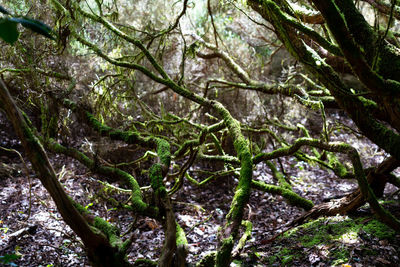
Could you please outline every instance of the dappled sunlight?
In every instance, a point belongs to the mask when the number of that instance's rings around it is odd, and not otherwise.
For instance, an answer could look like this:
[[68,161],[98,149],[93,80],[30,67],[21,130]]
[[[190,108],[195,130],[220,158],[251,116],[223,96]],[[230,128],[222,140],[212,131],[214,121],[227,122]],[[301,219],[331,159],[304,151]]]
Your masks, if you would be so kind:
[[0,236],[0,265],[20,266],[178,266],[379,266],[400,265],[400,211],[399,207],[400,123],[400,16],[397,1],[293,1],[252,0],[240,1],[199,0],[159,1],[137,0],[56,0],[44,1],[0,0]]

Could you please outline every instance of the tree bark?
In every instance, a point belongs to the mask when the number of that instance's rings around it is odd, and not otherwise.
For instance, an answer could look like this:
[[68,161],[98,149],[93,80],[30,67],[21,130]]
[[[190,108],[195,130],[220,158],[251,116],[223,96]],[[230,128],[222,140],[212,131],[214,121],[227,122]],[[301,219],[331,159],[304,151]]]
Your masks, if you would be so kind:
[[10,120],[17,135],[21,141],[27,156],[31,162],[34,169],[38,177],[43,185],[49,193],[54,201],[63,219],[82,240],[85,246],[89,258],[94,266],[130,266],[125,260],[123,256],[119,255],[116,248],[112,247],[107,239],[103,234],[94,232],[84,218],[75,207],[59,182],[55,173],[42,146],[34,135],[12,98],[4,82],[0,79],[0,103],[8,118]]

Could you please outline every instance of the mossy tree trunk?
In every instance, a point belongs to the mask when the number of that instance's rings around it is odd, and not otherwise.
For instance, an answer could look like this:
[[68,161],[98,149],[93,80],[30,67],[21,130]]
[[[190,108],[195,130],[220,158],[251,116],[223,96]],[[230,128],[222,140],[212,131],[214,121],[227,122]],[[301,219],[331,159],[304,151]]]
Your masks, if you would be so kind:
[[[273,1],[247,0],[248,4],[265,19],[273,25],[279,38],[291,54],[305,66],[329,91],[341,108],[346,111],[364,135],[395,158],[400,160],[400,135],[382,122],[382,120],[387,122],[397,130],[400,119],[398,110],[399,104],[398,98],[400,94],[400,83],[392,78],[398,78],[391,75],[387,67],[385,72],[379,73],[372,67],[373,63],[366,53],[358,47],[370,42],[374,43],[374,37],[371,29],[360,14],[355,12],[354,2],[349,0],[337,1],[337,5],[332,1],[312,1],[320,11],[338,44],[340,53],[331,49],[330,45],[319,41],[315,36],[316,32],[310,33],[309,28],[301,24],[296,23],[290,16],[294,16],[286,1]],[[365,97],[354,94],[350,88],[344,84],[335,69],[324,60],[324,54],[311,48],[315,41],[338,58],[344,58],[361,83],[366,87]],[[382,210],[380,206],[376,204],[375,194],[366,190],[365,185],[359,184],[362,198],[373,203],[372,208],[386,223],[399,231],[399,221]],[[386,52],[376,56],[386,55],[386,62],[391,57],[396,64],[400,58],[397,53],[389,53],[390,49],[384,42],[381,49]],[[355,24],[359,26],[364,35],[361,37]],[[396,72],[399,68],[395,66],[392,70]],[[354,201],[351,206],[357,206]],[[360,178],[356,172],[356,179]],[[352,36],[357,36],[355,41]]]
[[112,246],[106,236],[99,231],[95,231],[89,225],[87,221],[75,207],[73,202],[68,196],[59,182],[55,173],[42,146],[26,122],[23,116],[14,102],[3,81],[0,79],[0,103],[3,110],[4,110],[23,146],[27,157],[29,158],[36,173],[41,182],[53,199],[63,219],[82,240],[90,260],[94,266],[130,266],[125,259],[125,255],[120,253],[116,247]]

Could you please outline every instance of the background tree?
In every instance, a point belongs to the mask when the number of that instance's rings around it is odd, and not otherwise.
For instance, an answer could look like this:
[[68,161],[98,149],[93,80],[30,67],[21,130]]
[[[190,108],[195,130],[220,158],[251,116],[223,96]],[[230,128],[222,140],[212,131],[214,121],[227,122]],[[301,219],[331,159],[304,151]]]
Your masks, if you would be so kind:
[[[126,258],[126,252],[135,240],[131,232],[128,238],[121,238],[116,227],[99,216],[95,216],[64,192],[46,155],[47,151],[66,155],[78,161],[98,177],[98,182],[109,189],[114,183],[131,194],[128,202],[110,196],[107,202],[133,216],[151,217],[162,224],[165,237],[158,264],[162,266],[185,266],[187,251],[187,242],[184,230],[175,216],[173,199],[186,183],[201,187],[214,179],[226,179],[235,184],[230,207],[220,231],[218,249],[202,259],[200,265],[230,266],[234,252],[242,249],[251,232],[251,222],[244,219],[252,188],[283,196],[290,204],[308,211],[292,224],[323,215],[344,214],[355,210],[367,202],[381,220],[399,233],[400,221],[377,202],[388,182],[399,186],[399,180],[392,173],[399,165],[398,71],[397,14],[396,3],[340,1],[247,1],[248,6],[240,1],[180,1],[172,5],[169,1],[136,1],[134,5],[128,1],[64,1],[52,0],[47,3],[25,4],[15,0],[7,9],[20,11],[12,19],[6,11],[0,23],[33,23],[33,30],[49,37],[54,37],[46,25],[53,25],[57,38],[55,42],[33,35],[31,31],[21,31],[21,39],[12,46],[1,47],[4,58],[1,63],[4,82],[0,84],[0,104],[12,124],[37,175],[54,200],[64,220],[82,240],[92,263],[97,266],[130,265]],[[290,178],[288,158],[333,172],[340,179],[355,179],[359,185],[356,191],[336,201],[317,205],[297,193]],[[345,111],[362,134],[387,153],[377,165],[365,168],[359,151],[345,140],[339,140],[338,133],[343,126],[334,122],[337,110]],[[269,168],[276,184],[268,184],[252,174],[263,162]],[[211,170],[194,175],[195,165],[206,170],[208,164]],[[377,13],[375,22],[367,21],[364,15]],[[132,158],[126,158],[131,147],[136,150]],[[26,19],[32,14],[37,14],[36,20]],[[7,37],[2,38],[11,43],[16,41]]]

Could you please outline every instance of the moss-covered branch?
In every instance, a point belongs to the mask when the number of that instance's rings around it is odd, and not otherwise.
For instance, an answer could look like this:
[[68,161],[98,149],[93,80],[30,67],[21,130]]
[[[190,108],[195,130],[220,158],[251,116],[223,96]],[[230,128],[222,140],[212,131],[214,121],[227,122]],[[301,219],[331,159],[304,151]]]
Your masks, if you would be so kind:
[[219,122],[213,125],[207,126],[206,126],[198,124],[195,124],[197,128],[200,128],[201,130],[200,134],[199,134],[197,139],[185,141],[175,152],[174,155],[175,158],[178,158],[184,155],[189,149],[200,145],[204,143],[205,140],[207,135],[211,133],[216,132],[225,128],[224,121]]
[[279,171],[278,170],[274,164],[270,161],[266,161],[267,166],[269,167],[272,172],[273,177],[277,180],[279,185],[283,188],[291,191],[292,189],[291,185],[290,184],[286,179],[283,173]]
[[332,1],[314,1],[313,2],[323,15],[331,31],[355,74],[356,74],[362,83],[373,92],[381,95],[390,94],[397,97],[400,95],[400,83],[393,80],[386,80],[374,71],[367,62],[364,57],[347,28],[346,23],[336,6]]
[[159,261],[159,266],[167,267],[174,266],[184,267],[186,263],[187,247],[187,242],[185,234],[183,230],[176,221],[171,201],[166,188],[163,182],[163,178],[166,176],[170,163],[171,157],[169,144],[166,140],[158,139],[157,152],[160,163],[153,164],[149,170],[150,183],[154,193],[154,199],[162,217],[161,218],[165,234],[165,239],[164,244]]
[[267,184],[263,182],[254,180],[252,182],[252,186],[257,189],[271,194],[278,195],[282,196],[283,197],[288,201],[290,205],[296,206],[304,209],[308,211],[309,210],[314,206],[313,202],[302,197],[297,194],[291,190],[289,190],[279,186]]
[[126,182],[130,186],[132,198],[131,200],[132,204],[132,210],[139,213],[153,217],[157,217],[157,211],[142,200],[142,193],[139,185],[134,177],[126,172],[125,172],[120,169],[111,167],[103,166],[98,166],[95,161],[91,159],[83,153],[73,148],[68,148],[61,145],[56,142],[52,139],[49,139],[45,144],[49,149],[56,153],[61,153],[65,155],[69,156],[79,161],[93,172],[111,178]]
[[225,170],[214,172],[209,176],[200,182],[193,178],[187,173],[186,172],[185,176],[193,185],[199,186],[202,186],[213,180],[217,179],[217,178],[238,173],[240,169],[233,169],[231,170]]
[[[143,45],[141,41],[134,38],[121,31],[110,22],[103,17],[88,13],[78,7],[77,8],[80,13],[94,21],[100,23],[109,30],[119,37],[131,43],[140,49],[150,63],[157,71],[162,76],[160,77],[147,68],[141,65],[133,63],[113,59],[106,55],[99,47],[85,39],[77,33],[72,31],[71,34],[73,36],[81,43],[93,50],[96,54],[115,66],[125,67],[125,68],[138,70],[153,80],[168,87],[180,95],[204,106],[210,106],[211,103],[206,99],[175,83],[168,75],[164,69],[157,61],[147,48]],[[56,8],[60,10],[66,9],[56,4]]]
[[[369,62],[373,62],[375,65],[375,70],[381,75],[387,79],[399,80],[398,78],[400,74],[400,57],[398,52],[398,48],[383,40],[381,35],[373,29],[355,5],[354,1],[348,0],[343,0],[335,2],[344,17],[348,28],[357,43],[363,50],[365,56]],[[398,12],[398,7],[395,5],[393,15],[396,16]],[[373,0],[368,0],[369,3],[381,3],[381,1]]]
[[243,234],[241,238],[239,239],[238,243],[233,251],[233,257],[237,256],[243,249],[245,245],[247,240],[251,237],[251,234],[253,227],[252,223],[249,221],[242,221],[242,225],[245,229]]
[[228,129],[233,140],[235,149],[240,160],[241,166],[238,186],[235,190],[235,194],[227,217],[227,221],[222,234],[222,240],[220,243],[220,248],[216,257],[216,266],[229,266],[231,261],[231,252],[233,248],[233,243],[238,234],[238,230],[242,220],[245,206],[248,201],[250,196],[253,164],[248,142],[242,134],[239,122],[234,119],[226,108],[217,101],[213,102],[213,106],[223,118],[226,126]]
[[[270,5],[276,5],[270,1],[264,1],[262,5],[259,0],[248,0],[249,4],[265,18],[271,22],[277,30],[278,37],[284,42],[290,53],[307,67],[310,72],[316,76],[320,80],[336,99],[339,106],[345,110],[364,134],[371,140],[386,151],[397,158],[400,158],[400,150],[396,148],[400,147],[400,136],[373,117],[366,107],[366,103],[356,96],[352,95],[350,90],[342,81],[330,66],[325,63],[323,59],[316,54],[312,49],[301,42],[299,36],[289,27],[281,23],[281,21],[271,18],[271,14],[278,11],[275,9],[269,9]],[[396,121],[390,120],[397,127]]]
[[[262,83],[254,81],[250,81],[250,83],[237,83],[223,80],[219,79],[213,79],[208,81],[208,83],[217,83],[227,85],[241,89],[249,90],[254,91],[260,92],[266,94],[276,94],[288,96],[300,95],[303,96],[309,96],[300,86],[292,84],[283,84],[279,83],[273,84]],[[332,100],[328,98],[327,101]]]
[[73,203],[65,192],[56,175],[52,167],[42,146],[29,127],[20,111],[12,99],[4,83],[0,79],[0,100],[2,107],[6,112],[7,116],[13,125],[15,131],[21,142],[28,157],[32,164],[35,171],[41,182],[49,193],[56,204],[57,208],[64,220],[82,240],[88,252],[88,255],[94,266],[109,266],[113,265],[126,266],[130,265],[126,262],[124,253],[118,253],[118,248],[113,245],[104,234],[93,230],[82,215],[76,208]]
[[359,157],[357,150],[345,143],[325,143],[317,139],[301,138],[296,140],[294,144],[291,146],[278,149],[270,153],[262,153],[256,156],[253,161],[256,162],[263,159],[268,159],[293,154],[303,146],[307,145],[308,146],[317,147],[324,150],[335,152],[343,153],[348,155],[353,165],[355,176],[357,179],[361,192],[363,196],[371,206],[381,220],[397,231],[400,231],[400,221],[382,207],[378,202],[376,197],[368,183]]
[[188,243],[185,232],[183,230],[180,225],[176,222],[176,245],[177,249],[175,259],[175,266],[178,267],[184,267],[186,263],[186,257],[188,253]]
[[17,73],[24,72],[30,73],[31,72],[36,72],[48,77],[51,77],[63,80],[71,80],[71,76],[70,78],[68,75],[60,73],[53,71],[46,71],[39,68],[28,68],[20,69],[6,68],[2,68],[4,69],[0,69],[0,74],[6,72],[13,72]]

